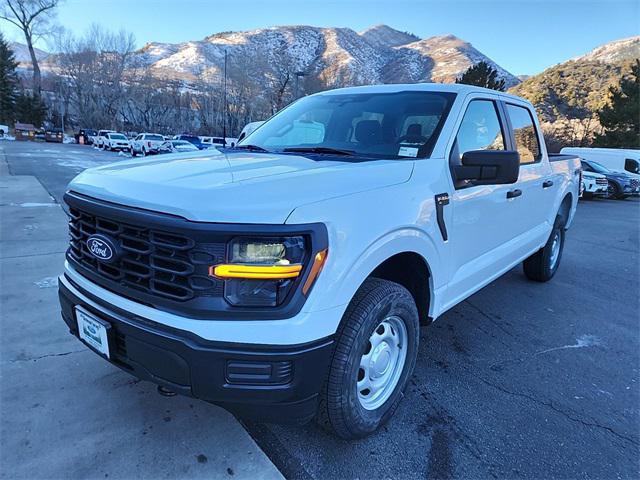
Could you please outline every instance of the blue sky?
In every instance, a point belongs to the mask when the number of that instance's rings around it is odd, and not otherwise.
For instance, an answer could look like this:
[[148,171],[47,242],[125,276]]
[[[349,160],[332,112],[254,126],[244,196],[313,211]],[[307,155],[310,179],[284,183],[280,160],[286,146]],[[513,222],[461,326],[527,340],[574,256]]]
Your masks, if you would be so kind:
[[[187,0],[63,0],[58,13],[58,21],[73,32],[82,33],[90,23],[95,22],[115,30],[123,28],[134,33],[139,46],[150,41],[175,42],[201,39],[210,34],[222,31],[243,30],[289,24],[306,24],[318,26],[348,27],[358,31],[379,23],[385,23],[397,29],[411,32],[423,38],[440,34],[451,33],[471,43],[479,50],[516,75],[538,73],[547,67],[584,53],[608,41],[640,34],[640,1],[636,0],[527,0],[442,1],[418,0],[263,0],[217,1]],[[20,36],[2,21],[2,28],[12,40],[20,40]]]

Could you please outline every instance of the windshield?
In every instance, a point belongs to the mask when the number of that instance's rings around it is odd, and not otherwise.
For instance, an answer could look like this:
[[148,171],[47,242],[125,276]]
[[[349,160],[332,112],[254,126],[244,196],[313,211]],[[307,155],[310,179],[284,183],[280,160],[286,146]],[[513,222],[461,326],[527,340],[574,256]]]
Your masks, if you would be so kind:
[[127,139],[124,135],[120,134],[109,134],[109,137],[112,139],[123,140],[127,140]]
[[149,135],[145,135],[145,140],[156,141],[163,141],[164,139],[162,136],[153,134],[147,134]]
[[599,163],[594,161],[589,161],[588,165],[589,164],[595,172],[602,173],[602,174],[609,173],[611,171]]
[[179,138],[182,140],[185,140],[192,143],[195,142],[200,142],[200,141],[199,137],[193,136],[183,135]]
[[319,153],[378,158],[412,158],[429,156],[455,97],[454,93],[415,91],[392,93],[325,94],[303,98],[279,113],[240,142],[239,146],[253,146],[269,151],[281,152],[307,151],[311,153]]

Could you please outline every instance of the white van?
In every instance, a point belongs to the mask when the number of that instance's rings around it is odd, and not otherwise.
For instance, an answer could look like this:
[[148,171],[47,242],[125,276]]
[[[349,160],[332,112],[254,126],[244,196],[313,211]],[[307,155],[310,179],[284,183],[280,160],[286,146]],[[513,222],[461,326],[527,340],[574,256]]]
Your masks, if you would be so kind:
[[251,122],[245,125],[238,138],[238,142],[241,141],[249,135],[258,128],[264,123],[266,122],[262,121],[258,121],[256,122]]
[[570,147],[566,147],[561,150],[561,153],[566,154],[577,155],[586,160],[591,161],[595,161],[613,171],[616,171],[640,175],[640,150],[634,149],[595,148]]

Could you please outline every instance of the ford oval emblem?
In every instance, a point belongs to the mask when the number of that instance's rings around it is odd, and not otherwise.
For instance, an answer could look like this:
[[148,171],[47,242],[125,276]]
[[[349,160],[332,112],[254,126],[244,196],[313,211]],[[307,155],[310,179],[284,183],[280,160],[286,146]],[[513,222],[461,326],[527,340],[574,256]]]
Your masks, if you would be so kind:
[[114,242],[104,235],[96,234],[89,236],[86,242],[87,247],[90,253],[99,260],[105,262],[111,262],[115,260],[117,251]]

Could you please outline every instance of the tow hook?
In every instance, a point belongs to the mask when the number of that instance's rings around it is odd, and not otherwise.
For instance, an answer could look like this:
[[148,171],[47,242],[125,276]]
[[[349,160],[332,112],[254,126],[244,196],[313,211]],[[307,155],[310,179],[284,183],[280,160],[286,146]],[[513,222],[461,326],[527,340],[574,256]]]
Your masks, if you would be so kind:
[[161,395],[167,397],[171,397],[176,396],[176,392],[169,389],[163,386],[158,386],[157,388],[157,392]]

